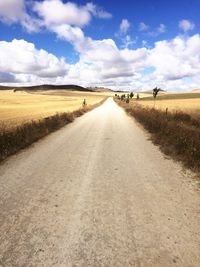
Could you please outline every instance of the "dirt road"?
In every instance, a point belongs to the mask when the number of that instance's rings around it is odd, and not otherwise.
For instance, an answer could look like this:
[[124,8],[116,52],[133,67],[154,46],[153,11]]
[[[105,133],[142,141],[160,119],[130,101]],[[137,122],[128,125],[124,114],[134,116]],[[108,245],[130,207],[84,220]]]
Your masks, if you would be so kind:
[[0,266],[9,267],[26,267],[31,266],[94,267],[98,266],[115,267],[137,266],[150,267],[169,267],[173,266],[188,267],[200,267],[200,193],[198,184],[189,172],[184,172],[180,165],[165,157],[151,142],[147,133],[130,118],[114,103],[112,99],[108,99],[102,106],[86,114],[69,125],[36,143],[29,148],[12,157],[0,166]]

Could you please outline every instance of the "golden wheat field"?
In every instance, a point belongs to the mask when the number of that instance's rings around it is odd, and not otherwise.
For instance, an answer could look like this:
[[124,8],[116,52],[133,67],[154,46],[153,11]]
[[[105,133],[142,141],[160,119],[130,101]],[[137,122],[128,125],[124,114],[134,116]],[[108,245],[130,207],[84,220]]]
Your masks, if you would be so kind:
[[6,128],[11,128],[29,121],[32,120],[36,120],[58,113],[66,112],[70,112],[78,109],[82,107],[83,99],[86,99],[87,105],[92,105],[97,103],[101,101],[105,98],[104,94],[85,92],[63,91],[36,92],[28,93],[29,92],[20,91],[14,92],[10,90],[0,91],[0,125]]
[[152,101],[154,100],[144,101],[139,101],[139,105],[140,104],[150,107],[154,107],[160,109],[165,109],[167,108],[172,111],[180,110],[190,112],[195,112],[199,111],[200,113],[200,98],[198,99],[186,99],[168,100],[160,100]]
[[166,110],[168,107],[168,111],[177,112],[175,111],[180,111],[191,114],[191,115],[199,118],[200,116],[200,95],[196,94],[195,96],[190,93],[180,94],[177,93],[172,95],[168,94],[159,98],[154,101],[153,99],[146,99],[138,101],[136,102],[144,106],[153,107],[158,108],[156,109]]

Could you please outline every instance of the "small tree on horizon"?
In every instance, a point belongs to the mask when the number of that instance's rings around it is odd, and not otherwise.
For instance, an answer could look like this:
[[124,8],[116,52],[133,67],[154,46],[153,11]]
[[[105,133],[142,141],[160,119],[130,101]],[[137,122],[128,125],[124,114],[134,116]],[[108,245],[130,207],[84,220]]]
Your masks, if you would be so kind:
[[122,94],[121,97],[121,101],[125,100],[125,96],[126,98],[125,94]]
[[134,95],[132,91],[130,94],[130,98],[132,99]]
[[156,87],[153,89],[153,95],[154,99],[156,99],[158,92],[162,90],[161,89]]

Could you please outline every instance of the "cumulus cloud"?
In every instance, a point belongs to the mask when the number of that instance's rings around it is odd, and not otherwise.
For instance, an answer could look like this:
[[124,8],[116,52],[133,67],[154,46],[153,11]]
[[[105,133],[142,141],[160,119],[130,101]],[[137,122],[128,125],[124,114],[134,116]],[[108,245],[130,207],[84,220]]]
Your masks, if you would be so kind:
[[[109,84],[113,86],[118,86],[123,83],[127,85],[126,89],[134,87],[138,89],[155,87],[153,86],[157,85],[167,89],[177,89],[173,86],[179,85],[184,89],[184,79],[189,78],[192,80],[196,77],[200,75],[200,56],[198,52],[200,48],[200,35],[197,34],[191,37],[183,37],[179,36],[169,41],[162,41],[156,42],[154,48],[124,49],[119,49],[116,45],[114,41],[110,39],[98,41],[90,40],[90,44],[86,50],[81,50],[81,66],[84,61],[84,71],[89,68],[91,72],[94,75],[93,82],[96,76],[96,81],[101,81],[101,83]],[[152,68],[155,70],[144,77],[143,73],[147,68]],[[84,81],[90,83],[85,76]],[[188,83],[186,88],[189,88]]]
[[[120,49],[116,46],[115,42],[111,39],[99,40],[93,40],[89,39],[86,48],[82,47],[80,54],[80,59],[79,63],[73,66],[73,73],[79,73],[79,81],[83,84],[90,85],[92,81],[97,84],[104,84],[118,83],[127,82],[127,78],[136,77],[136,73],[145,68],[146,64],[146,57],[148,52],[145,48],[134,50],[124,49]],[[83,77],[82,73],[86,73],[87,71],[87,75]],[[71,74],[71,71],[70,71],[68,76],[68,78]]]
[[[71,65],[67,64],[63,58],[59,58],[42,49],[37,49],[34,44],[26,42],[25,40],[14,40],[11,42],[0,42],[0,83],[16,82],[29,83],[78,83],[86,86],[95,85],[106,85],[113,88],[130,89],[144,89],[152,88],[157,85],[166,89],[176,88],[174,87],[184,88],[187,78],[192,82],[188,86],[196,86],[200,81],[195,77],[200,77],[200,35],[186,36],[178,36],[169,41],[165,40],[156,42],[153,48],[149,47],[134,49],[129,48],[135,42],[127,33],[130,27],[130,23],[127,19],[123,19],[120,25],[119,34],[123,41],[123,45],[120,49],[112,39],[94,40],[84,34],[83,28],[90,23],[92,17],[96,17],[106,19],[111,18],[111,14],[98,7],[92,3],[88,3],[82,6],[69,2],[58,0],[33,1],[34,12],[40,17],[30,17],[25,6],[25,1],[21,0],[10,0],[4,1],[0,0],[0,20],[6,23],[19,23],[28,30],[31,31],[44,27],[48,30],[55,33],[57,37],[65,40],[73,45],[75,51],[79,53],[80,60],[76,63]],[[139,26],[139,30],[156,36],[166,31],[166,25],[160,24],[152,33],[148,33],[149,27],[142,21]],[[194,25],[191,21],[184,20],[179,23],[179,27],[185,32],[193,29]],[[148,72],[152,68],[154,72]],[[144,41],[143,45],[147,45]]]
[[58,26],[63,25],[77,26],[82,28],[83,27],[89,24],[92,18],[92,15],[97,17],[100,18],[107,19],[112,17],[112,15],[101,8],[97,6],[92,3],[87,3],[87,4],[83,6],[79,6],[76,4],[72,2],[68,2],[64,3],[63,1],[59,0],[45,0],[41,2],[35,2],[33,9],[43,20],[46,27]]
[[29,32],[34,32],[38,31],[41,25],[41,21],[39,19],[35,19],[30,16],[27,12],[25,2],[25,0],[11,0],[3,1],[5,0],[0,0],[0,21],[1,21],[8,24],[19,23]]
[[[14,40],[11,42],[0,42],[0,82],[14,82],[19,81],[33,83],[42,83],[46,82],[53,83],[78,83],[86,86],[95,85],[106,85],[112,88],[131,89],[135,89],[152,88],[157,85],[165,89],[170,89],[183,88],[197,87],[199,81],[195,78],[200,76],[200,56],[198,52],[200,49],[200,35],[197,34],[191,37],[178,36],[170,41],[162,41],[156,42],[154,48],[145,48],[131,49],[127,48],[119,49],[116,44],[112,39],[96,40],[82,36],[84,45],[79,48],[80,59],[77,63],[69,65],[65,63],[64,59],[59,59],[46,51],[42,50],[37,50],[34,45],[23,40]],[[186,79],[190,80],[191,84],[185,83]],[[77,42],[75,37],[71,42]],[[150,68],[155,71],[148,72]]]
[[[62,82],[73,83],[77,83],[78,79],[79,83],[86,86],[102,84],[111,85],[115,84],[117,85],[126,83],[134,77],[138,77],[138,72],[143,69],[146,65],[146,59],[148,52],[146,48],[143,48],[135,50],[123,49],[119,49],[116,44],[112,39],[97,40],[93,40],[90,38],[84,38],[84,44],[79,49],[80,56],[80,60],[75,64],[71,65],[68,73],[63,79],[62,77]],[[56,81],[61,83],[61,77]]]
[[63,58],[59,59],[55,56],[42,49],[38,50],[35,48],[34,44],[27,42],[23,40],[17,40],[15,39],[11,42],[0,41],[0,73],[7,73],[10,75],[15,75],[19,74],[26,75],[33,75],[39,77],[45,78],[49,78],[66,75],[67,71],[69,67]]
[[66,24],[65,26],[64,24],[62,25],[55,26],[51,28],[51,31],[55,32],[60,39],[63,39],[71,43],[76,47],[77,47],[77,50],[79,50],[78,48],[79,44],[80,44],[86,40],[85,36],[82,30],[78,27],[73,27],[69,25]]
[[122,19],[121,24],[120,22],[119,33],[122,34],[126,34],[130,27],[130,22],[126,19]]
[[[82,28],[90,23],[92,16],[103,19],[108,19],[112,18],[112,14],[106,11],[102,8],[92,3],[87,3],[86,5],[80,6],[72,2],[68,2],[66,3],[61,0],[54,0],[34,1],[30,2],[23,0],[0,0],[0,21],[8,24],[19,23],[29,32],[35,32],[39,31],[43,27],[50,29],[56,26],[66,25],[78,27]],[[31,16],[29,13],[30,9],[32,9]]]
[[18,22],[21,18],[21,16],[23,16],[25,8],[24,0],[0,0],[0,19],[5,22],[7,23],[11,23]]
[[195,24],[191,21],[184,19],[180,21],[179,22],[179,28],[183,30],[185,32],[193,30],[195,26]]
[[85,37],[84,33],[82,28],[90,23],[92,16],[104,19],[108,19],[113,16],[102,8],[92,3],[88,3],[83,6],[78,6],[77,4],[70,2],[65,3],[60,0],[45,0],[42,2],[38,2],[38,1],[34,3],[33,9],[37,14],[40,18],[42,22],[42,25],[52,32],[56,33],[57,37],[65,40],[71,43],[79,53],[82,49],[82,47],[87,47],[91,42],[91,38]]
[[189,38],[177,37],[170,41],[161,41],[156,43],[155,47],[150,52],[149,60],[156,69],[155,75],[161,75],[164,79],[169,80],[173,80],[180,79],[186,77],[190,77],[200,73],[200,57],[197,52],[200,47],[200,35],[195,35]]
[[[191,37],[184,37],[178,36],[173,39],[169,41],[164,40],[156,43],[154,48],[149,50],[149,55],[147,61],[147,65],[155,67],[155,71],[143,79],[144,84],[151,85],[157,85],[164,88],[176,90],[180,88],[190,90],[188,89],[198,87],[198,82],[191,82],[195,80],[195,77],[199,77],[200,73],[200,57],[197,51],[200,49],[200,35],[198,34]],[[190,80],[190,83],[186,83],[185,80]]]
[[65,24],[82,27],[86,25],[90,22],[91,18],[91,14],[88,9],[87,6],[81,7],[79,7],[75,4],[71,2],[63,3],[62,1],[56,0],[44,0],[46,1],[39,2],[35,2],[34,7],[34,12],[35,10],[42,19],[43,19],[46,26],[54,26],[58,25]]

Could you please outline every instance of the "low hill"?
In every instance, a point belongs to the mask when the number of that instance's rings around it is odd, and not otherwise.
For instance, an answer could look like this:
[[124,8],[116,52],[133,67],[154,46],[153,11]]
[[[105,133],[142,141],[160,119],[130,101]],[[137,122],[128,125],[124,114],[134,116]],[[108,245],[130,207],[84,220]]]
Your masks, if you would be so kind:
[[29,86],[24,86],[18,87],[12,86],[0,86],[0,90],[14,90],[18,91],[25,90],[58,90],[63,90],[80,91],[86,91],[90,92],[93,91],[93,90],[76,85],[53,85],[43,84],[45,85]]
[[200,93],[200,89],[195,89],[191,91],[193,92],[191,93]]
[[109,88],[101,87],[87,87],[88,90],[96,92],[113,92],[113,90]]

